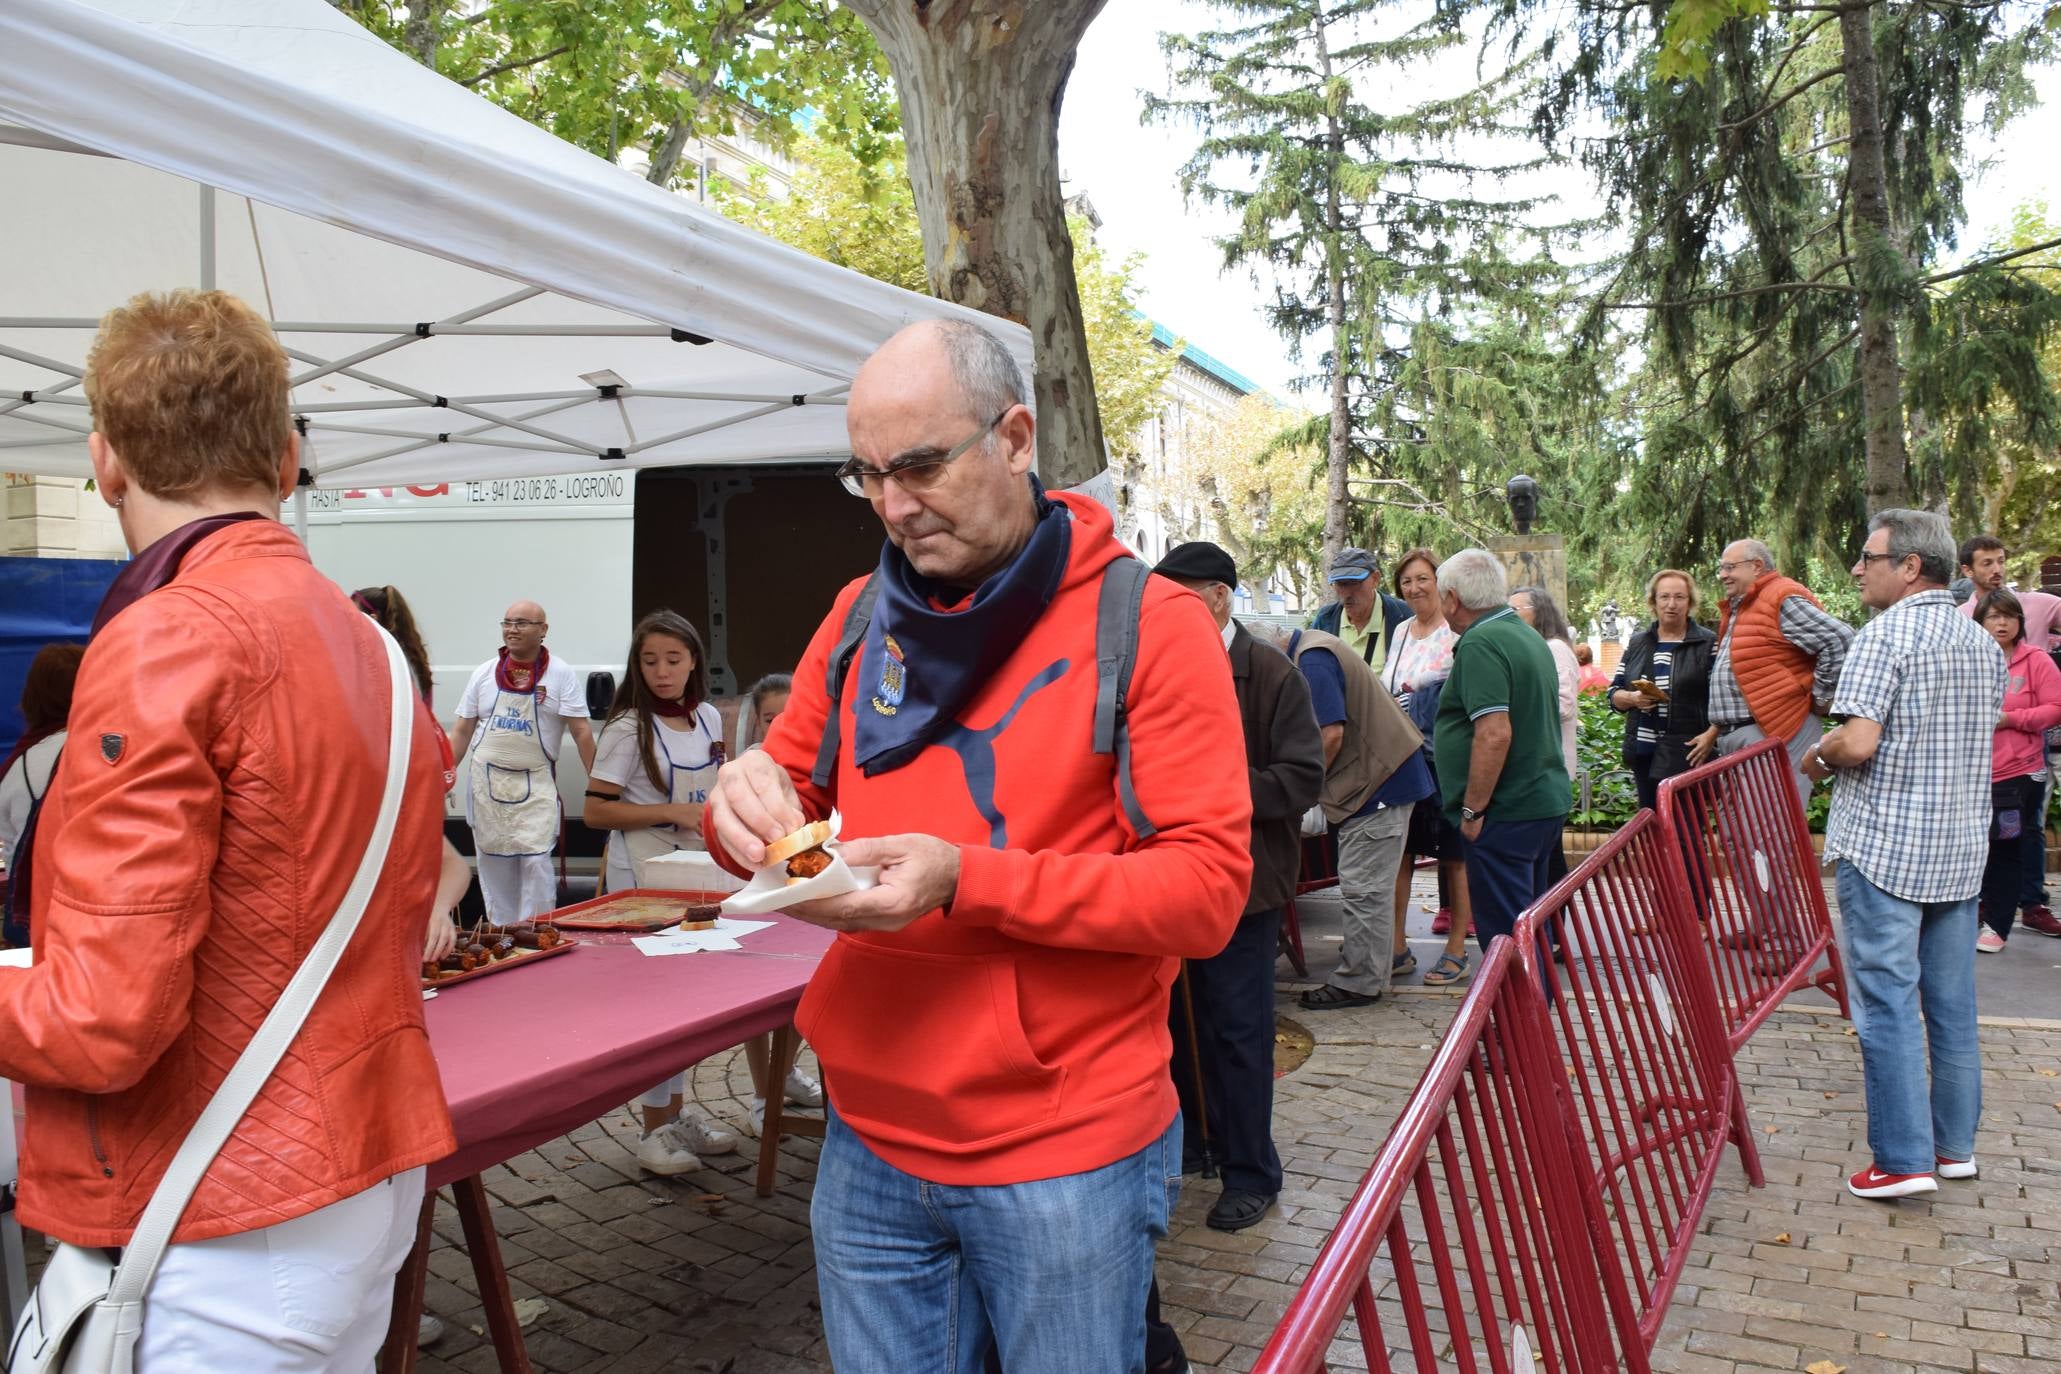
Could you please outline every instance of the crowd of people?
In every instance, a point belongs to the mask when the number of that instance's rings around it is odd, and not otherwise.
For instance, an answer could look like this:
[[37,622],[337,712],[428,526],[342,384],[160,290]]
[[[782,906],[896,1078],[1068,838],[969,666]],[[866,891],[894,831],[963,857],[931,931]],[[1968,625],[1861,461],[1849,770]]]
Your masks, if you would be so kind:
[[[284,354],[259,315],[218,291],[140,298],[107,318],[88,362],[94,472],[132,550],[85,651],[46,652],[24,692],[30,730],[0,770],[11,914],[37,951],[31,967],[0,967],[0,1074],[28,1088],[18,1210],[23,1223],[75,1247],[124,1246],[167,1164],[334,911],[388,797],[395,831],[358,933],[287,1057],[200,1182],[144,1304],[135,1367],[363,1371],[386,1326],[392,1277],[413,1238],[427,1166],[455,1144],[422,1018],[417,963],[453,936],[448,914],[472,873],[441,835],[444,794],[462,788],[488,921],[510,926],[552,910],[557,760],[568,736],[587,770],[586,820],[608,833],[603,887],[635,885],[641,863],[692,846],[744,877],[804,823],[843,815],[842,857],[878,882],[790,912],[836,934],[797,1014],[829,1087],[756,1054],[754,1090],[826,1109],[811,1215],[825,1333],[840,1372],[1172,1370],[1186,1361],[1159,1313],[1152,1266],[1185,1173],[1222,1160],[1208,1225],[1237,1232],[1268,1215],[1284,1184],[1271,1132],[1276,943],[1310,833],[1334,839],[1344,923],[1338,960],[1299,1002],[1317,1013],[1375,1004],[1416,967],[1403,927],[1414,857],[1437,862],[1443,950],[1422,981],[1449,986],[1564,873],[1580,692],[1598,688],[1555,597],[1480,548],[1399,557],[1345,548],[1326,569],[1334,600],[1285,633],[1231,615],[1239,567],[1214,543],[1181,544],[1145,574],[1094,500],[1039,485],[1031,394],[1006,347],[963,320],[910,325],[875,352],[849,389],[846,488],[869,503],[886,536],[874,571],[840,590],[794,673],[759,683],[730,734],[711,702],[697,627],[667,609],[642,617],[598,735],[580,682],[549,654],[545,608],[519,600],[500,619],[501,650],[470,675],[448,740],[429,711],[428,656],[399,589],[331,586],[277,516],[299,470]],[[1847,1182],[1862,1197],[1899,1197],[1972,1175],[1980,1090],[1973,966],[2014,924],[2061,935],[2038,891],[2048,732],[2061,725],[2061,675],[2047,659],[2061,599],[2004,589],[2001,544],[1953,545],[1940,516],[1880,512],[1852,571],[1873,618],[1856,634],[1749,538],[1724,549],[1716,629],[1700,624],[1698,578],[1663,568],[1646,585],[1650,613],[1603,690],[1624,719],[1623,760],[1649,805],[1662,781],[1763,738],[1783,741],[1798,787],[1835,778],[1829,839],[1868,1093],[1871,1161]],[[643,1095],[640,1163],[676,1175],[737,1144],[737,1131],[699,1110],[677,1074]],[[402,772],[385,767],[389,721],[413,715]],[[406,704],[388,683],[389,640],[414,679]],[[1245,780],[1222,765],[1232,738],[1245,745]],[[1957,568],[1975,584],[1962,605],[1946,590]]]

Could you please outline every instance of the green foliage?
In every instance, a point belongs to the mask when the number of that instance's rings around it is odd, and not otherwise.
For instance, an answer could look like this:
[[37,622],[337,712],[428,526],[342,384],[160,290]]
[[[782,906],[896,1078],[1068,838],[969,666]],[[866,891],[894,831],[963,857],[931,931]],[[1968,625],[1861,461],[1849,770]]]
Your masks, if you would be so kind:
[[[383,39],[505,108],[611,161],[624,149],[677,150],[682,136],[736,135],[743,124],[761,141],[783,148],[804,128],[848,148],[865,164],[884,156],[900,120],[888,65],[862,22],[829,0],[490,0],[475,6],[451,0],[332,0]],[[666,181],[692,180],[691,169],[672,175]]]
[[[915,201],[899,136],[887,141],[878,159],[869,165],[847,146],[821,138],[800,139],[793,151],[796,170],[785,197],[773,194],[762,175],[745,188],[719,188],[716,204],[728,215],[751,228],[821,258],[926,295],[930,289]],[[1113,264],[1082,220],[1068,222],[1075,244],[1074,263],[1098,405],[1107,443],[1119,456],[1131,450],[1144,423],[1158,413],[1161,389],[1174,364],[1173,355],[1152,343],[1152,324],[1134,309],[1132,283],[1143,259],[1135,255]]]
[[1567,826],[1580,830],[1608,832],[1629,821],[1639,808],[1636,785],[1622,758],[1626,715],[1612,710],[1604,693],[1591,692],[1580,694],[1577,745],[1579,772],[1586,775],[1589,787],[1589,805],[1583,807],[1582,776],[1571,778],[1573,792]]
[[[1649,566],[1703,564],[1728,540],[1751,532],[1770,541],[1792,569],[1813,555],[1842,567],[1866,517],[1858,338],[1864,291],[1890,304],[1901,325],[1913,500],[1971,516],[1984,501],[1997,430],[2019,425],[2034,443],[2053,412],[2050,366],[2040,348],[2056,312],[2053,288],[2005,261],[1965,271],[1953,259],[1972,133],[1999,128],[2033,98],[2027,71],[2053,54],[2053,36],[2020,6],[1884,0],[1870,9],[1893,239],[1865,229],[1849,196],[1847,70],[1860,56],[1845,49],[1836,9],[1761,0],[1683,0],[1661,8],[1577,0],[1573,10],[1541,0],[1480,0],[1498,36],[1541,42],[1547,67],[1534,122],[1547,147],[1575,146],[1598,181],[1622,253],[1587,295],[1575,335],[1584,350],[1633,361],[1613,400],[1630,440],[1605,478],[1617,522],[1639,532]],[[1593,572],[1606,583],[1617,575],[1606,545]]]

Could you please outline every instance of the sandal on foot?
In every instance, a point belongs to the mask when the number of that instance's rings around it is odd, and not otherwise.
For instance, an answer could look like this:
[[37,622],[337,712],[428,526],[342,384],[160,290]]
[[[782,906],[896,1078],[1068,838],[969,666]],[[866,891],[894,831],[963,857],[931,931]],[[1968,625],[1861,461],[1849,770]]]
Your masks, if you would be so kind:
[[1371,1005],[1379,1000],[1378,995],[1359,994],[1327,984],[1321,987],[1304,992],[1299,999],[1299,1004],[1306,1010],[1328,1010]]
[[1428,986],[1446,986],[1461,982],[1470,976],[1469,960],[1465,955],[1457,956],[1447,953],[1441,955],[1432,968],[1423,976],[1422,983]]
[[1413,951],[1406,950],[1402,953],[1394,955],[1392,959],[1392,977],[1414,973],[1417,967],[1417,960]]

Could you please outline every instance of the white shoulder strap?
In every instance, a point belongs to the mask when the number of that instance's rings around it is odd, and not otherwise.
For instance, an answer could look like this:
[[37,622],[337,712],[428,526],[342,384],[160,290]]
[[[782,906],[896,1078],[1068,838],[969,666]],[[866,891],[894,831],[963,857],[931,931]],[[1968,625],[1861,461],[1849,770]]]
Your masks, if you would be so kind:
[[390,672],[391,724],[385,788],[368,845],[345,896],[323,932],[185,1139],[146,1207],[111,1284],[107,1303],[140,1305],[171,1236],[206,1171],[298,1033],[355,932],[384,869],[405,788],[416,698],[407,666],[397,642],[375,623],[386,651]]

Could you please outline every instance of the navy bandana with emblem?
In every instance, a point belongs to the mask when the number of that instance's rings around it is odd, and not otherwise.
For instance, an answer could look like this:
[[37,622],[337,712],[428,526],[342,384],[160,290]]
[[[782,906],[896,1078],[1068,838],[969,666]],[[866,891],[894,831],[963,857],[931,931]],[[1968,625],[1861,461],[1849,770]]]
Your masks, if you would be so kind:
[[1051,501],[1033,476],[1031,484],[1039,520],[1029,541],[1011,564],[981,585],[961,610],[936,610],[953,592],[916,571],[893,541],[885,541],[875,577],[879,595],[854,672],[854,759],[869,777],[907,764],[955,720],[958,712],[1020,643],[1051,602],[1069,562],[1072,517],[1063,504]]

